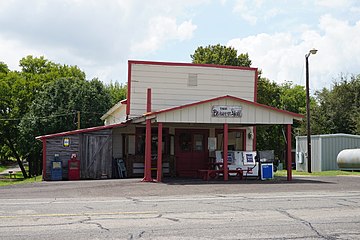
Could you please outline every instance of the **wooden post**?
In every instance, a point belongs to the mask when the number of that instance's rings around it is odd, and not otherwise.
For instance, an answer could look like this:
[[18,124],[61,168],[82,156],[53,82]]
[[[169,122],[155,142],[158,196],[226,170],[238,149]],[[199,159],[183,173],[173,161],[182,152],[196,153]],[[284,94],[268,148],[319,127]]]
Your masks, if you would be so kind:
[[291,145],[291,124],[287,124],[287,157],[287,180],[290,181],[292,180],[292,162]]
[[[144,176],[143,181],[148,182],[154,181],[153,180],[151,176],[151,119],[146,119],[146,127],[145,146],[145,155],[144,172]],[[151,112],[151,88],[147,89],[147,112]]]
[[43,171],[42,176],[43,174],[42,178],[43,180],[47,180],[45,179],[46,177],[46,138],[43,138],[42,140],[43,156],[43,167],[42,171],[43,169],[42,173]]
[[157,182],[161,182],[162,180],[162,131],[163,125],[162,123],[158,123],[158,141],[157,158]]
[[224,136],[223,157],[223,161],[224,177],[224,181],[227,181],[228,179],[228,146],[228,124],[226,123],[224,123]]

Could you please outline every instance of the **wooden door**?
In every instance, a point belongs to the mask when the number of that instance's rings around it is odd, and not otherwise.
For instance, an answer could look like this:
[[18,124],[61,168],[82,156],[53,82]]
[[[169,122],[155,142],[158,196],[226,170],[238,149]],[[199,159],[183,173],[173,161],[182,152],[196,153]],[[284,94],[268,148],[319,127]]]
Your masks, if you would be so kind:
[[177,176],[182,177],[196,177],[199,169],[203,169],[207,167],[208,161],[208,154],[207,143],[209,132],[207,129],[176,129],[175,136],[176,134],[175,148],[176,162]]

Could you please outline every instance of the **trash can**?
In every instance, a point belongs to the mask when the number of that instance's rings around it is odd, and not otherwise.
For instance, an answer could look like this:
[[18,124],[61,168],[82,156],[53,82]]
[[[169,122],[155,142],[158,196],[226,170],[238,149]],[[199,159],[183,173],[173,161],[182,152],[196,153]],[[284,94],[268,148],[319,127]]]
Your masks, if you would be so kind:
[[59,158],[59,155],[57,154],[56,153],[53,161],[51,161],[51,180],[53,181],[57,181],[62,180],[62,162]]
[[273,163],[261,163],[261,180],[272,179],[273,179],[273,173],[274,167]]

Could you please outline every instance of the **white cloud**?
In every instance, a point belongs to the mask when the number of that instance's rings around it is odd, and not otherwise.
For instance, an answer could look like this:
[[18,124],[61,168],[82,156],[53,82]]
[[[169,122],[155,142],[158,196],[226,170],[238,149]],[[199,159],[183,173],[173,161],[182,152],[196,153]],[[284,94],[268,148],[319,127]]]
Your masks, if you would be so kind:
[[237,0],[233,10],[235,13],[239,13],[242,18],[246,21],[252,25],[255,25],[257,21],[257,17],[256,13],[253,9],[248,7],[249,5],[249,3],[245,0]]
[[318,0],[314,2],[316,3],[315,4],[323,7],[334,8],[346,8],[350,6],[355,1],[351,0]]
[[33,0],[26,1],[18,0],[10,0],[8,1],[0,1],[0,60],[8,64],[11,69],[16,69],[20,59],[29,54],[36,56],[44,56],[52,61],[66,64],[77,65],[86,72],[89,78],[98,77],[103,80],[110,81],[110,79],[124,81],[126,80],[126,63],[132,53],[131,49],[135,49],[134,44],[138,47],[150,51],[155,51],[164,46],[170,41],[182,41],[191,39],[196,28],[191,19],[191,8],[205,1],[195,1],[188,0],[182,1],[169,1],[155,0],[145,3],[141,0],[111,0],[107,1],[85,0],[55,0],[51,1]]
[[132,51],[135,55],[140,53],[143,55],[147,53],[155,51],[159,49],[166,41],[173,40],[177,40],[182,41],[187,40],[192,38],[193,32],[197,29],[196,25],[193,25],[191,21],[185,21],[178,25],[176,19],[168,17],[156,17],[151,19],[149,23],[147,34],[141,42],[135,43],[132,47]]
[[228,46],[233,46],[239,53],[248,52],[253,62],[253,66],[258,67],[263,70],[263,76],[268,78],[277,82],[291,81],[297,84],[304,84],[304,67],[305,55],[310,49],[315,48],[319,50],[317,54],[310,57],[309,60],[311,84],[311,89],[320,89],[323,87],[329,87],[333,79],[337,77],[341,73],[348,73],[359,74],[360,56],[360,25],[360,21],[352,25],[347,22],[336,19],[328,15],[324,15],[320,20],[318,25],[319,29],[304,29],[304,32],[300,35],[289,33],[260,34],[240,39],[233,39],[228,42]]

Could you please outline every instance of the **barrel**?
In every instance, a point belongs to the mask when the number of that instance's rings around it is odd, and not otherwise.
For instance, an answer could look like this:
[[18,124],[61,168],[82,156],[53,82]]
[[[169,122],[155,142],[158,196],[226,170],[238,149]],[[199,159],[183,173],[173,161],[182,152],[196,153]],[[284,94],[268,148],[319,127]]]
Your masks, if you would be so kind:
[[338,154],[337,158],[337,162],[338,166],[340,169],[349,170],[360,170],[360,149],[345,149],[347,150],[343,150]]

